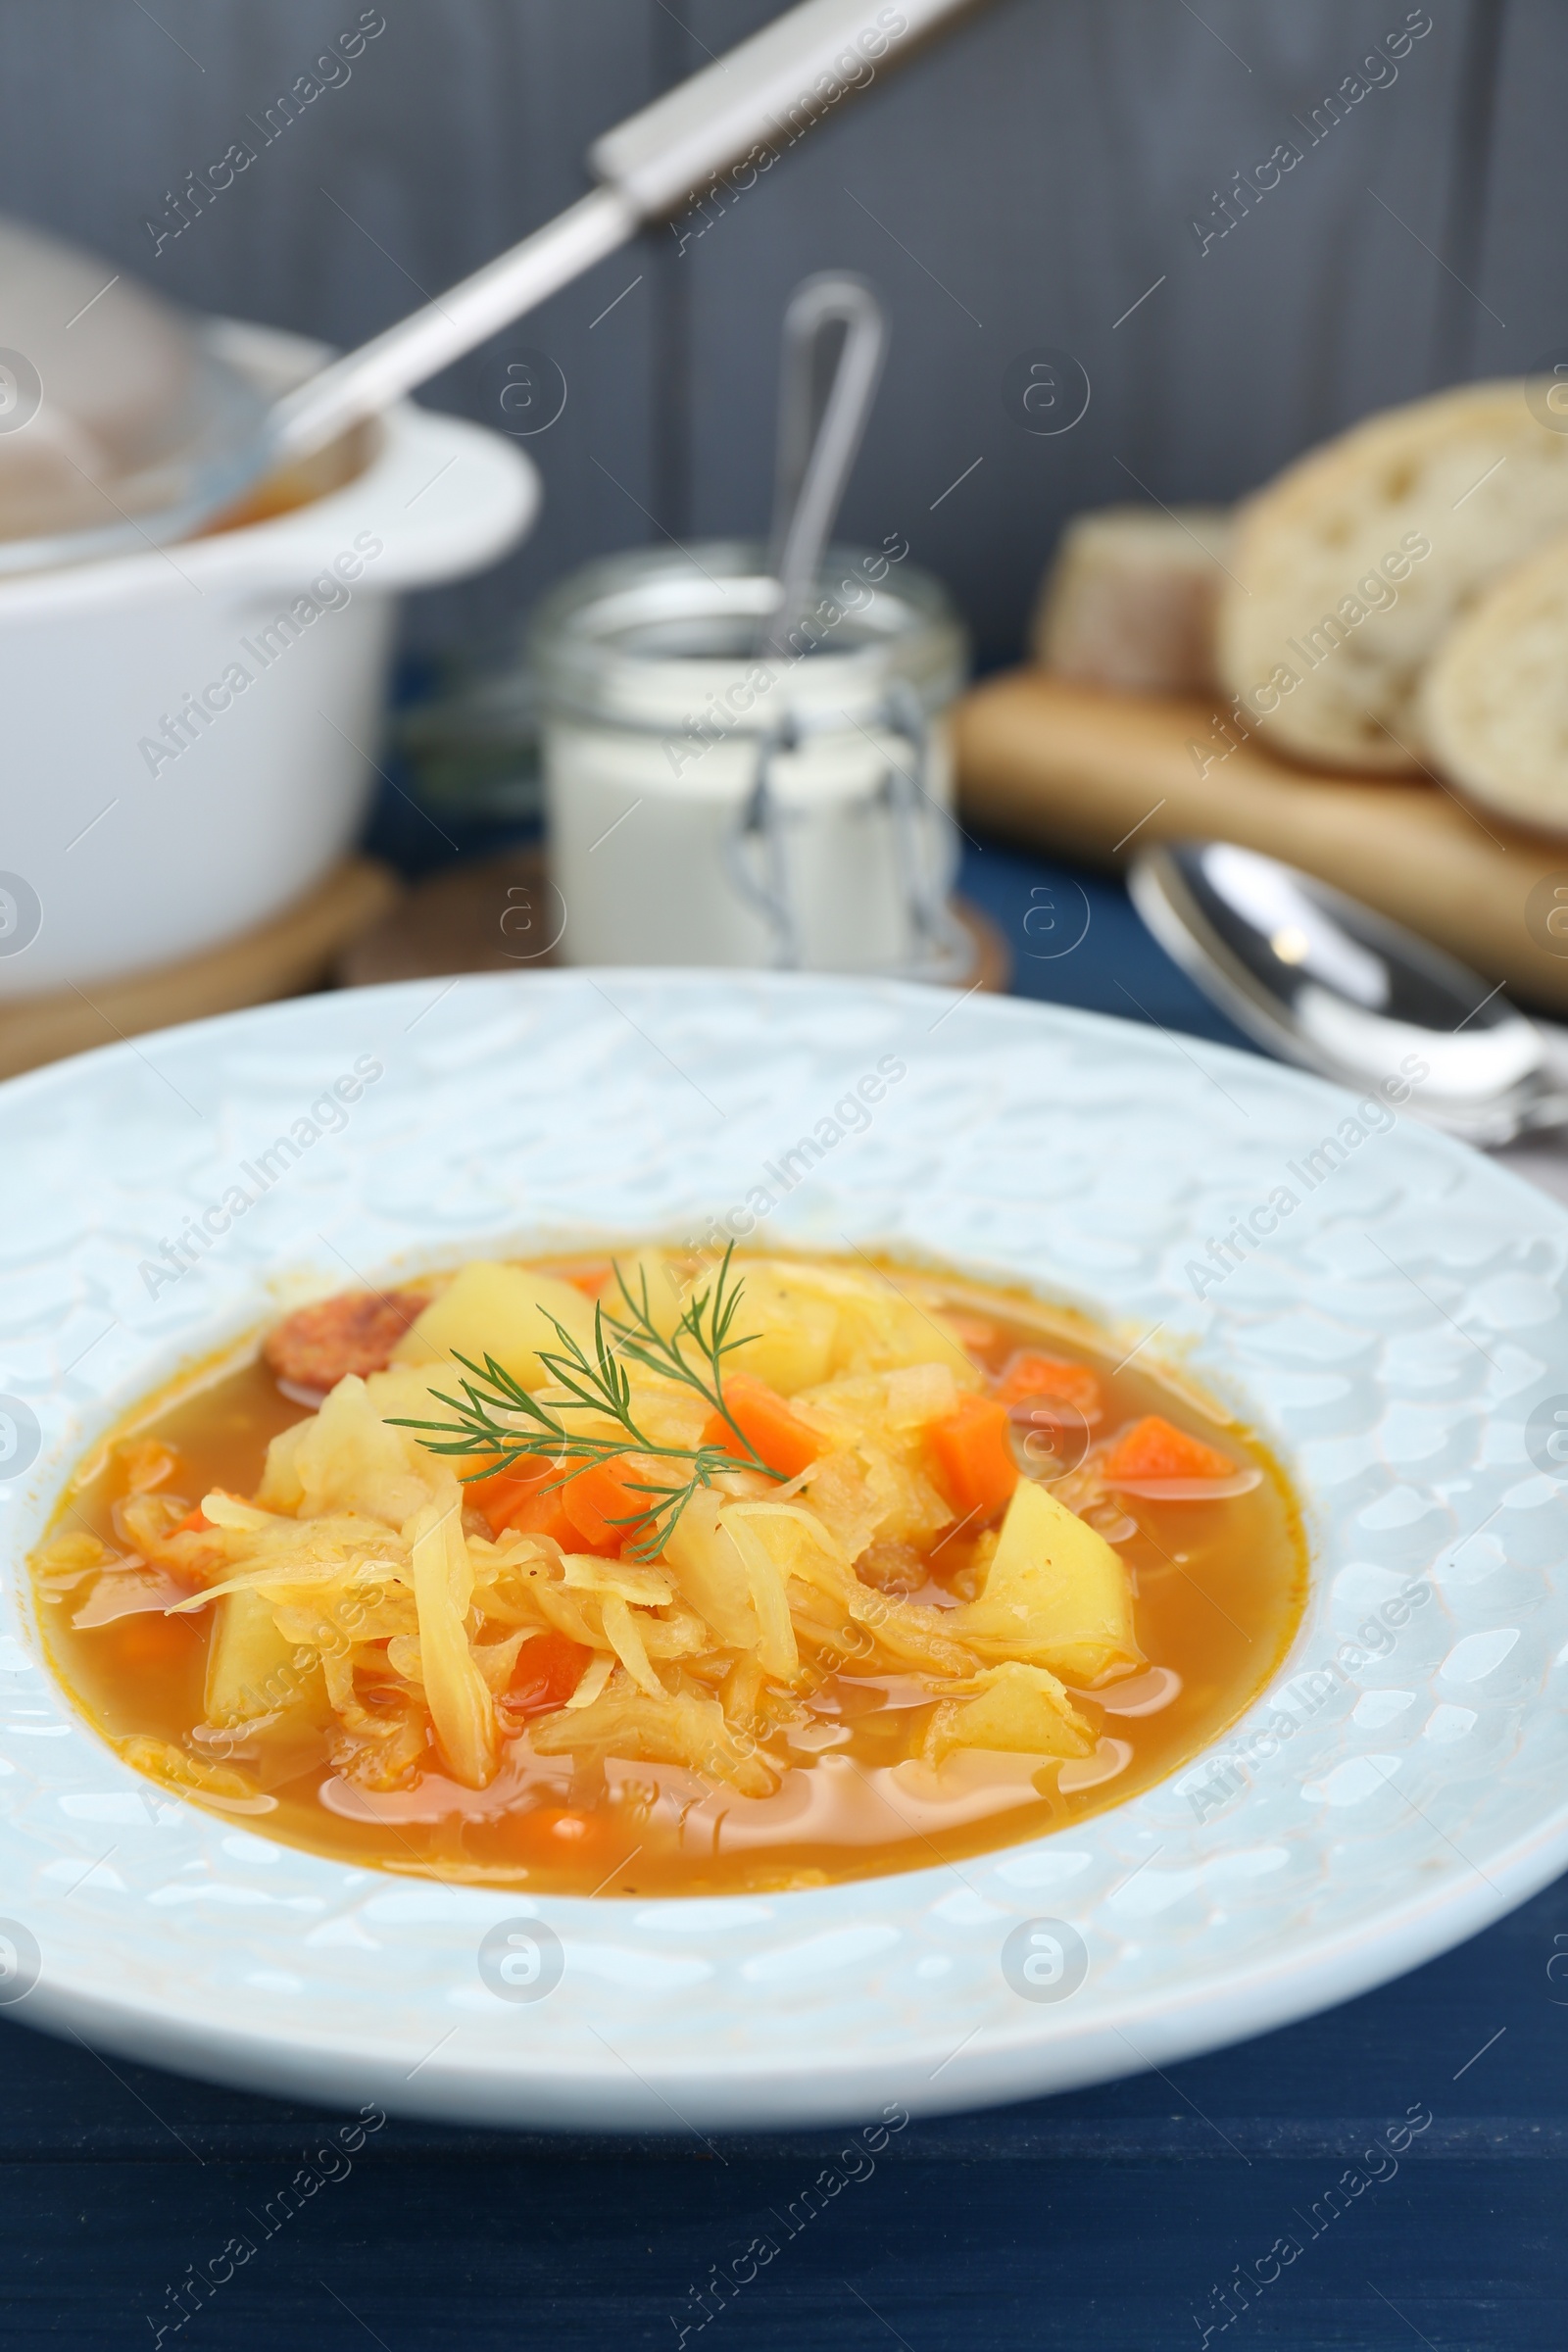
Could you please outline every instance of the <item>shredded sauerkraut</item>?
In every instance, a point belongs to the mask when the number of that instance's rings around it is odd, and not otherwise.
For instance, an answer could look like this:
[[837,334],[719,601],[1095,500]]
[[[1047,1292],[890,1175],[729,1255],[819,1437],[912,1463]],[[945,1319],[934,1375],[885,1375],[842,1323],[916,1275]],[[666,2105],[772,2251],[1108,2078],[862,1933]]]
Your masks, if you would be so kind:
[[[785,1740],[830,1675],[912,1677],[931,1702],[919,1732],[928,1764],[967,1746],[1062,1759],[1091,1754],[1098,1737],[1066,1687],[1089,1690],[1140,1667],[1128,1574],[1112,1546],[1081,1513],[1104,1501],[1093,1459],[1048,1488],[1004,1465],[984,1506],[959,1514],[986,1379],[939,1308],[878,1275],[832,1265],[758,1260],[741,1267],[742,1303],[721,1372],[745,1375],[806,1462],[786,1477],[760,1438],[725,1455],[701,1397],[631,1351],[622,1356],[628,1410],[649,1446],[714,1454],[668,1524],[627,1514],[625,1540],[580,1541],[560,1520],[501,1524],[492,1463],[431,1448],[427,1431],[449,1419],[458,1365],[492,1361],[546,1414],[572,1412],[574,1431],[607,1429],[563,1384],[554,1335],[589,1334],[589,1304],[559,1278],[513,1265],[464,1268],[406,1330],[386,1370],[341,1378],[316,1410],[272,1440],[255,1496],[210,1491],[195,1510],[149,1491],[119,1506],[131,1555],[89,1557],[79,1535],[56,1540],[53,1573],[98,1586],[128,1574],[166,1579],[168,1611],[209,1622],[204,1722],[183,1750],[133,1759],[180,1785],[239,1799],[321,1761],[369,1789],[400,1789],[430,1771],[482,1789],[523,1735],[537,1756],[674,1763],[748,1797],[769,1795],[790,1764]],[[691,1293],[691,1268],[644,1252],[637,1274],[667,1331]],[[938,1590],[924,1566],[957,1527],[989,1527],[956,1587]],[[551,1493],[567,1494],[578,1469],[564,1460]]]

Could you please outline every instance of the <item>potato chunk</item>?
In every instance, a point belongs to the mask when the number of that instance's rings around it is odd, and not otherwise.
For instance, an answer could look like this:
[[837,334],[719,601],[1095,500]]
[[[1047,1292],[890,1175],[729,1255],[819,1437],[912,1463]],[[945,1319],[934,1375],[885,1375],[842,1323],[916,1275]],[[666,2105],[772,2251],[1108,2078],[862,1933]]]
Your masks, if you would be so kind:
[[1034,1482],[1021,1479],[1009,1504],[981,1595],[957,1612],[951,1631],[983,1658],[1017,1660],[1046,1668],[1080,1687],[1090,1687],[1143,1662],[1134,1635],[1130,1580],[1122,1561],[1103,1538]]
[[[745,1369],[787,1397],[826,1380],[831,1369],[839,1319],[834,1301],[791,1278],[789,1269],[749,1263],[738,1270],[744,1277],[744,1289],[733,1327],[734,1338],[741,1342],[725,1357],[725,1371]],[[707,1277],[699,1288],[711,1288],[711,1279]]]
[[[205,1711],[208,1722],[220,1727],[242,1723],[296,1704],[305,1694],[304,1679],[291,1665],[295,1647],[276,1629],[273,1604],[253,1588],[233,1591],[216,1601],[206,1675]],[[318,1690],[320,1678],[317,1673],[313,1680]]]
[[627,1296],[638,1309],[646,1302],[648,1314],[655,1330],[667,1339],[675,1332],[683,1312],[688,1286],[672,1258],[658,1249],[645,1249],[635,1252],[618,1255],[612,1262],[613,1276],[603,1294],[606,1313],[624,1323],[629,1320]]
[[562,1344],[554,1322],[559,1322],[591,1356],[593,1349],[594,1308],[571,1285],[550,1275],[501,1263],[474,1261],[465,1266],[448,1288],[417,1318],[393,1350],[393,1362],[426,1367],[461,1353],[481,1366],[488,1353],[529,1391],[545,1387],[548,1377],[539,1350],[559,1351]]
[[450,1418],[450,1409],[433,1402],[416,1377],[405,1372],[372,1374],[368,1383],[350,1373],[336,1385],[316,1415],[291,1425],[271,1441],[257,1499],[262,1508],[310,1520],[344,1512],[367,1515],[396,1529],[418,1509],[449,1474],[417,1442],[416,1433],[391,1426],[386,1416],[402,1412],[416,1417]]
[[935,1764],[956,1747],[1073,1758],[1091,1754],[1097,1745],[1095,1731],[1073,1706],[1061,1683],[1045,1668],[1010,1661],[977,1675],[978,1694],[966,1701],[947,1701],[939,1706],[927,1730],[925,1759]]
[[[909,1277],[894,1277],[875,1270],[777,1261],[762,1267],[746,1264],[742,1321],[753,1303],[753,1288],[762,1274],[778,1285],[797,1325],[808,1308],[832,1310],[832,1329],[821,1367],[795,1383],[796,1388],[818,1384],[833,1375],[876,1373],[938,1362],[946,1365],[959,1388],[978,1388],[982,1375],[940,1311],[922,1302]],[[761,1373],[786,1394],[794,1394],[769,1373]],[[748,1368],[761,1372],[761,1365],[746,1357]]]

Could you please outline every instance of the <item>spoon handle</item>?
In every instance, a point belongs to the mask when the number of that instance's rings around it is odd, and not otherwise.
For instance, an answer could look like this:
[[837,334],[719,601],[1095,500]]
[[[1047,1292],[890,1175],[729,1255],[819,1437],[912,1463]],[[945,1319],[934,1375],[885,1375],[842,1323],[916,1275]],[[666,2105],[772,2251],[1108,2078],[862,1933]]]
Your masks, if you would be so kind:
[[[822,272],[806,279],[792,295],[784,318],[776,485],[767,569],[780,585],[779,601],[758,629],[757,652],[788,658],[791,635],[814,593],[817,573],[863,433],[881,370],[886,341],[885,315],[869,283],[849,273]],[[824,394],[820,383],[824,337],[841,326],[844,336]]]
[[422,382],[580,275],[728,165],[759,146],[776,156],[849,93],[862,89],[914,46],[917,37],[971,0],[805,0],[600,139],[590,148],[589,164],[602,184],[550,223],[355,352],[338,359],[276,404],[267,425],[270,463],[300,458]]

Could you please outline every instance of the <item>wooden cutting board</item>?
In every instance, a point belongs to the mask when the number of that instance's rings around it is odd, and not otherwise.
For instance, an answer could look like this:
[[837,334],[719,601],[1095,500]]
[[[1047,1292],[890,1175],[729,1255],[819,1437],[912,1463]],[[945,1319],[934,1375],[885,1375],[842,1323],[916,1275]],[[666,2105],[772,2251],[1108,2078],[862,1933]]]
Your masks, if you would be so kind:
[[[1029,667],[990,678],[959,703],[955,729],[961,807],[979,824],[1091,862],[1120,866],[1145,843],[1186,837],[1224,839],[1275,856],[1348,892],[1447,950],[1524,1001],[1560,1013],[1568,1011],[1568,842],[1547,842],[1472,809],[1434,779],[1391,782],[1310,771],[1275,759],[1251,740],[1228,749],[1211,703],[1127,698],[1075,686]],[[1560,940],[1545,925],[1555,906],[1562,907]]]
[[368,858],[347,858],[316,888],[267,923],[197,956],[119,979],[91,980],[83,986],[28,997],[0,999],[0,1077],[10,1076],[52,1060],[158,1028],[301,993],[325,981],[336,956],[397,901],[401,886],[389,867]]

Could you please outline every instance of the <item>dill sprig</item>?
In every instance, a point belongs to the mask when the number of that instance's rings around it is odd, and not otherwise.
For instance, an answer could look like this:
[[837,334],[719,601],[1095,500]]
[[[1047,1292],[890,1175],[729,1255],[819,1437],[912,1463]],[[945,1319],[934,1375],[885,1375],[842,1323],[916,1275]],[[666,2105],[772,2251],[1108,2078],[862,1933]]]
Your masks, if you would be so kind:
[[[777,1480],[783,1475],[761,1460],[724,1401],[722,1360],[756,1335],[732,1336],[745,1282],[731,1274],[731,1244],[710,1289],[695,1292],[668,1338],[659,1331],[652,1317],[646,1268],[640,1269],[640,1295],[634,1297],[618,1264],[614,1268],[625,1318],[596,1302],[592,1355],[551,1315],[561,1348],[538,1353],[563,1400],[545,1403],[528,1392],[487,1351],[482,1366],[454,1351],[466,1374],[459,1396],[431,1392],[457,1418],[444,1422],[396,1418],[394,1425],[433,1434],[419,1439],[435,1454],[482,1457],[480,1466],[464,1474],[466,1484],[498,1475],[521,1460],[549,1460],[562,1471],[539,1492],[555,1492],[595,1464],[634,1454],[683,1467],[684,1478],[626,1482],[628,1492],[648,1496],[647,1507],[609,1524],[644,1529],[632,1556],[651,1560],[662,1550],[692,1496],[721,1472],[747,1466]],[[674,1446],[653,1439],[639,1426],[632,1408],[627,1360],[693,1391],[723,1420],[734,1445]],[[563,1416],[580,1411],[611,1419],[614,1435],[571,1428]]]

